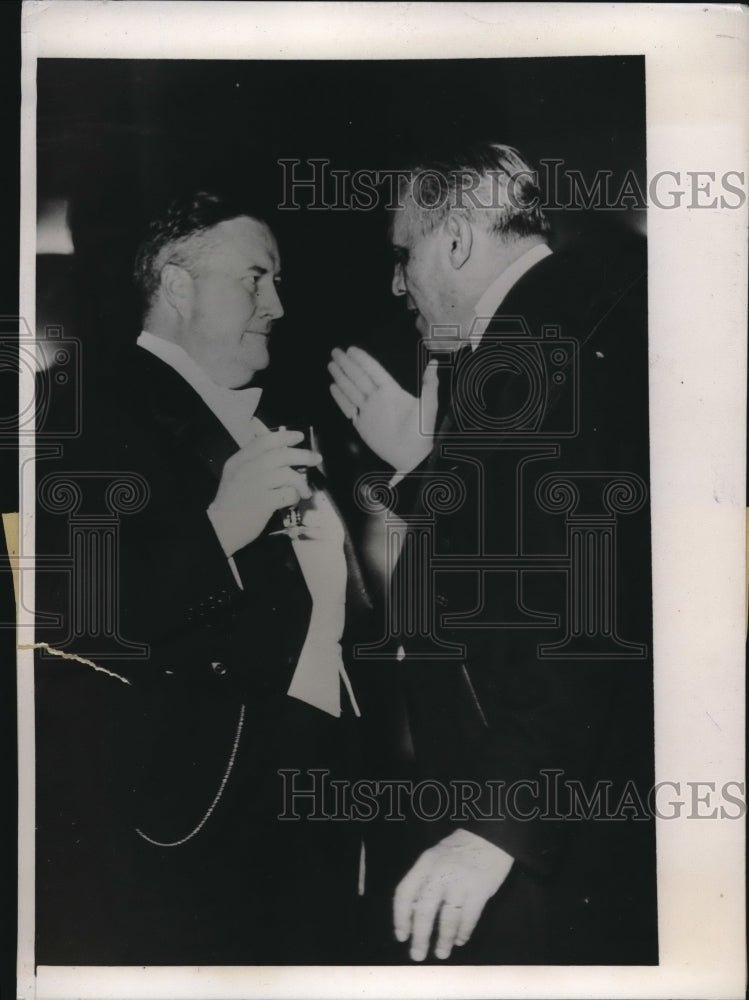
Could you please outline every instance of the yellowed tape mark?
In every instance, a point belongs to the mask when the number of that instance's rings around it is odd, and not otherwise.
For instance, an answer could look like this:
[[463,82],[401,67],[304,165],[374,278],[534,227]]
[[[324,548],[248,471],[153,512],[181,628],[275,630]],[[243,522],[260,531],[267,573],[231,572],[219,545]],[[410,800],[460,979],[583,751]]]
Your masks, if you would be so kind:
[[19,540],[19,515],[16,511],[11,513],[3,513],[2,518],[7,549],[12,573],[14,589],[16,600],[16,607],[18,604],[18,591],[19,587],[18,572]]
[[127,685],[131,685],[131,681],[124,677],[103,667],[88,659],[72,653],[68,653],[50,646],[48,643],[42,642],[40,643],[26,644],[18,645],[17,650],[23,650],[44,649],[53,655],[66,659],[78,662],[91,667],[95,670],[101,672],[118,680]]
[[[18,603],[19,580],[18,575],[19,538],[19,516],[17,512],[2,514],[3,526],[12,574],[17,607]],[[19,644],[16,649],[23,650],[44,649],[53,655],[61,658],[75,661],[91,667],[126,684],[131,685],[130,680],[97,664],[93,661],[73,653],[69,653],[52,647],[46,642],[30,644]]]

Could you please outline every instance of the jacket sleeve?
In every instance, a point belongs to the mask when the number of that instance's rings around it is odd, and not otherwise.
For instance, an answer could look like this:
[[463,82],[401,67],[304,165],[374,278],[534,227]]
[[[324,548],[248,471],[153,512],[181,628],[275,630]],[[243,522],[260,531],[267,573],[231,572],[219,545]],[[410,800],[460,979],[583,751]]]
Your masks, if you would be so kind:
[[[647,358],[643,307],[639,287],[599,323],[581,332],[578,392],[580,432],[534,473],[532,463],[522,505],[524,540],[530,537],[532,553],[565,555],[572,525],[590,513],[615,524],[613,613],[618,634],[644,651],[623,656],[594,651],[549,657],[540,650],[564,636],[571,595],[563,565],[558,572],[523,570],[516,581],[523,608],[560,616],[559,628],[513,627],[455,628],[448,637],[466,644],[465,662],[440,669],[444,677],[437,683],[435,668],[407,667],[412,721],[436,756],[436,773],[475,789],[477,802],[433,833],[435,841],[456,825],[465,827],[509,852],[523,868],[543,877],[553,874],[572,832],[583,823],[605,823],[629,791],[634,797],[630,812],[639,813],[649,786],[652,719],[650,564],[648,507]],[[540,510],[534,488],[547,471],[580,488],[580,505],[569,512],[549,513]],[[601,505],[607,486],[623,478],[644,484],[642,508],[614,517]],[[514,484],[512,474],[501,475],[499,453],[487,458],[496,484],[490,527],[500,526],[504,510],[502,482]],[[452,524],[436,522],[436,534],[448,532],[456,552],[465,552],[458,515]],[[447,594],[471,583],[457,573],[437,588]],[[598,601],[611,579],[589,579],[590,599]],[[506,590],[492,608],[502,621],[501,599],[514,600]]]

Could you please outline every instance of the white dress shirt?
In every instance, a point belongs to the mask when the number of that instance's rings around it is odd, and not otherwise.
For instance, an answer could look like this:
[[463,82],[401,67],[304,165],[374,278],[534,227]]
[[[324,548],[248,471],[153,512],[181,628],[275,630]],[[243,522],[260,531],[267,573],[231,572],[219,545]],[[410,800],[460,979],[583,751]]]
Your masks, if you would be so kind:
[[[304,538],[292,539],[292,545],[312,599],[312,610],[307,635],[287,694],[337,717],[341,715],[340,688],[342,680],[356,715],[360,714],[342,659],[340,642],[344,628],[347,569],[344,550],[344,528],[324,490],[314,494],[312,507],[306,512]],[[262,394],[261,388],[229,389],[215,384],[181,346],[143,330],[136,343],[170,366],[194,389],[241,448],[260,434],[267,432],[267,427],[254,415]],[[238,585],[243,586],[232,556],[228,555],[229,563]],[[209,508],[207,514],[215,530],[217,514]]]

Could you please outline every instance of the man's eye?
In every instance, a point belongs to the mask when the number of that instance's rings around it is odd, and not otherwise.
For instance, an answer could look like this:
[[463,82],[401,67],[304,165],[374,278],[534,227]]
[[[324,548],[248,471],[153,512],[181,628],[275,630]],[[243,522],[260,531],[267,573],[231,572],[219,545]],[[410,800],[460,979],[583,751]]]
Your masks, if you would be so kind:
[[400,247],[394,247],[392,250],[393,261],[396,266],[405,266],[409,258],[409,254],[407,249]]

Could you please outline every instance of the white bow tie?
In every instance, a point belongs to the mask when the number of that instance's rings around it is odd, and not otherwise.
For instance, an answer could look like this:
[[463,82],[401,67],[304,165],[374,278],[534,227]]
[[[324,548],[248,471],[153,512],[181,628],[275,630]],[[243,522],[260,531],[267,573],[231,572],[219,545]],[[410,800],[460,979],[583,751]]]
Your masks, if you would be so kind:
[[205,382],[196,387],[205,402],[232,435],[240,446],[246,445],[257,433],[262,432],[262,424],[254,416],[263,391],[256,386],[243,389],[230,389],[217,386],[213,383]]
[[241,389],[228,389],[212,383],[204,388],[207,395],[212,396],[237,412],[241,412],[248,419],[253,416],[259,404],[262,393],[262,388],[252,386]]

